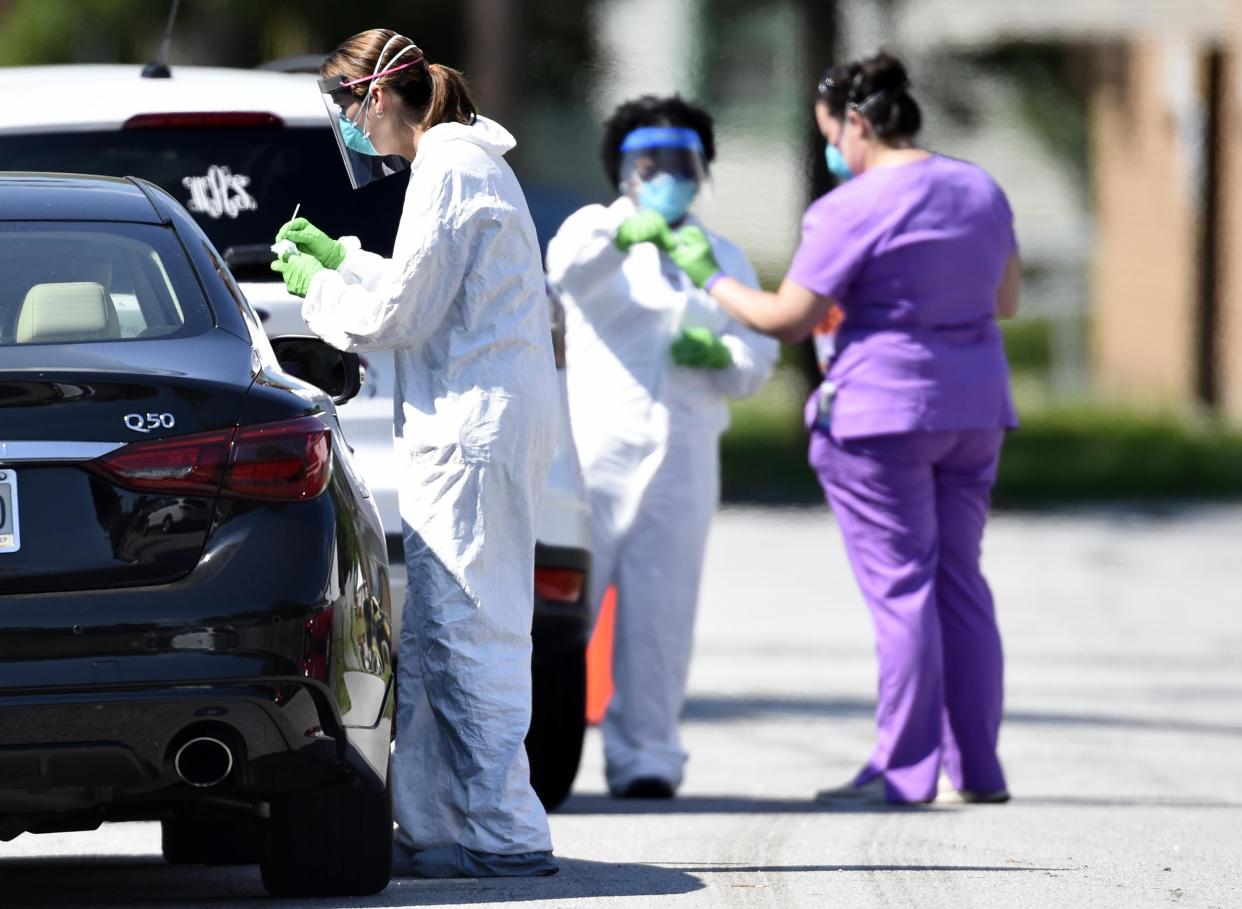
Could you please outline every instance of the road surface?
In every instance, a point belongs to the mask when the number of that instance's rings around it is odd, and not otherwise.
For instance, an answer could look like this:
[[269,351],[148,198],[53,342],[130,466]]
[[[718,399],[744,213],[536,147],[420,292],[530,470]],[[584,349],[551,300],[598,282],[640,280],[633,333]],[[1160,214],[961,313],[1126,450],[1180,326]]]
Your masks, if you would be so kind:
[[[808,800],[815,789],[844,782],[867,755],[872,729],[874,671],[869,622],[845,567],[835,526],[823,510],[728,509],[716,522],[710,549],[684,735],[692,755],[682,796],[673,803],[623,803],[604,797],[599,739],[592,732],[577,794],[552,821],[563,873],[552,879],[472,882],[398,881],[374,899],[315,902],[317,906],[433,906],[525,904],[616,907],[1053,907],[1242,907],[1242,506],[1145,511],[1126,509],[999,515],[990,528],[984,559],[995,590],[1008,654],[1007,718],[1001,746],[1015,800],[1007,805],[847,811],[822,809]],[[157,825],[125,823],[88,833],[22,837],[0,847],[0,906],[266,906],[255,869],[172,868],[161,863]]]

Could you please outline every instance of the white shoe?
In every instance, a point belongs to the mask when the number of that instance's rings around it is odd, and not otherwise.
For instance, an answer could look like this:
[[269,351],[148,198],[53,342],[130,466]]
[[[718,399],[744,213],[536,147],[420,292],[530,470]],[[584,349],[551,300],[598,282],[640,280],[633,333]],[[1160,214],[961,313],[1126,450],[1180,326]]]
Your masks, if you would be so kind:
[[942,804],[1002,804],[1010,801],[1010,793],[1005,789],[982,791],[965,789],[961,790],[955,789],[945,775],[940,778],[940,787],[935,802]]

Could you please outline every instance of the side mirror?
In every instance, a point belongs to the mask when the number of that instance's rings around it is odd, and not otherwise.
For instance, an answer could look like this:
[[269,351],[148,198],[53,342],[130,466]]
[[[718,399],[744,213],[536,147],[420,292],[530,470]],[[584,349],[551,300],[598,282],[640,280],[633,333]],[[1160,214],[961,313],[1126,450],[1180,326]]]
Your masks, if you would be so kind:
[[359,355],[338,351],[320,338],[309,336],[288,335],[271,338],[271,344],[282,370],[319,388],[329,395],[335,404],[343,404],[355,397],[362,388],[362,374]]

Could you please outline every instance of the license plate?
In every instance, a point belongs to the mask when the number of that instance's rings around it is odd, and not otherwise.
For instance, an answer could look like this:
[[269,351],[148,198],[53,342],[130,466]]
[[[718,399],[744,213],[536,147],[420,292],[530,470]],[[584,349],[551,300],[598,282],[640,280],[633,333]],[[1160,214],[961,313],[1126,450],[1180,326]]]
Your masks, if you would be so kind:
[[20,547],[20,535],[16,473],[8,469],[0,468],[0,554],[17,551]]

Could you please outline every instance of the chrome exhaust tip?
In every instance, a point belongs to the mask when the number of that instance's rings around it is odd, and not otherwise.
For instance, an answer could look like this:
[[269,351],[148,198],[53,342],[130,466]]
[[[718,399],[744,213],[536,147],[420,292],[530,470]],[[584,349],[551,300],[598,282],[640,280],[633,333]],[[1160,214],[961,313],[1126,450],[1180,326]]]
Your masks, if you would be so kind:
[[216,785],[226,779],[233,770],[234,761],[231,749],[223,742],[213,737],[201,736],[189,740],[178,749],[174,758],[174,767],[181,780],[194,787],[204,788]]

